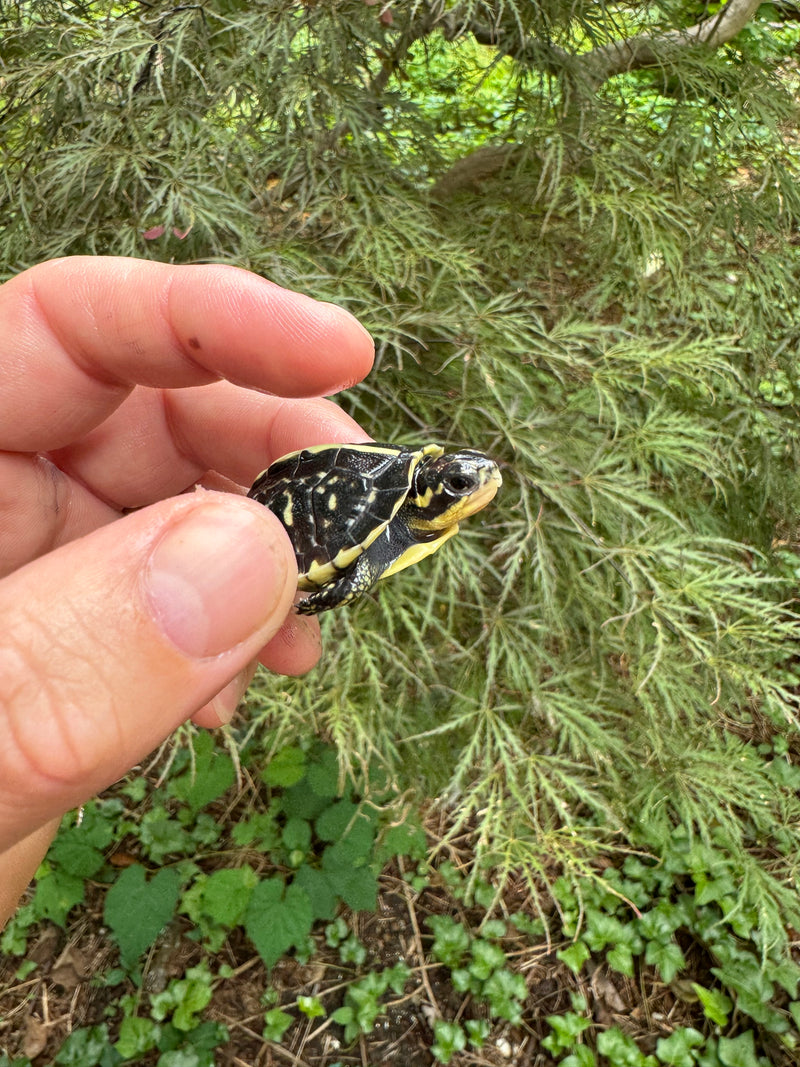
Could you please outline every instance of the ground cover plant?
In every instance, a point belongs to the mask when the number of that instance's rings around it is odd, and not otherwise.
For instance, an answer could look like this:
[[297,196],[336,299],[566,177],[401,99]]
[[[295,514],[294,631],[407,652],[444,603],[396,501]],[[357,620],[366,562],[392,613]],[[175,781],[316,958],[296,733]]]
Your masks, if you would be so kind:
[[[376,372],[343,401],[379,440],[461,443],[487,450],[503,464],[503,495],[438,555],[325,623],[326,657],[307,680],[261,677],[248,696],[245,728],[227,750],[199,737],[178,745],[160,784],[144,773],[66,822],[29,901],[3,939],[1,1052],[8,1061],[202,1063],[421,1063],[538,1063],[736,1067],[797,1062],[798,1032],[797,430],[798,258],[796,23],[787,5],[516,3],[226,3],[15,3],[0,6],[0,141],[4,146],[0,244],[5,275],[46,256],[90,251],[233,262],[354,310],[377,338]],[[68,967],[79,944],[97,980]],[[46,1001],[62,988],[57,1025]]]

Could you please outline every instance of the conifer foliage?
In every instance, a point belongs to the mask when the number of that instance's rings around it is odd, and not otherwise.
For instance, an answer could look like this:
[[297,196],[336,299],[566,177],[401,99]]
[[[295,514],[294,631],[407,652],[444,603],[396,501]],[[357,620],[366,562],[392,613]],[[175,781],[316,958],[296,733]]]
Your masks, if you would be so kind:
[[710,841],[749,872],[756,844],[764,866],[744,884],[780,941],[784,914],[799,916],[792,895],[800,807],[774,762],[798,756],[796,544],[800,318],[798,272],[797,27],[779,4],[697,4],[686,0],[611,5],[580,0],[330,0],[205,0],[197,2],[0,1],[0,262],[4,276],[50,256],[89,253],[232,262],[352,310],[377,338],[377,370],[344,401],[378,440],[455,442],[485,449],[503,463],[505,487],[498,501],[435,558],[390,582],[372,599],[327,621],[326,659],[309,681],[261,680],[266,715],[278,705],[284,735],[315,728],[339,745],[343,759],[378,757],[404,786],[447,798],[457,823],[475,826],[483,852],[498,865],[547,873],[554,860],[581,871],[598,849],[622,845],[661,855],[677,826]]

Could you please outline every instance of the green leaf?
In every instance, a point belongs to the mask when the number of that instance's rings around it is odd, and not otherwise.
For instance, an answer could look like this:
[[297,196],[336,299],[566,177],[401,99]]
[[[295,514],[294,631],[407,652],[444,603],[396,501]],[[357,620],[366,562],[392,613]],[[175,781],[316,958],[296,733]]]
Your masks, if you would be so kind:
[[473,941],[471,948],[472,960],[468,968],[473,976],[482,981],[486,980],[494,971],[503,967],[506,961],[506,955],[501,947],[479,938]]
[[319,838],[328,842],[338,841],[343,837],[348,827],[356,818],[359,812],[359,806],[351,800],[340,800],[333,803],[320,814],[315,823],[315,829]]
[[305,753],[297,746],[286,746],[275,753],[261,775],[263,781],[268,785],[274,787],[289,787],[294,785],[303,778],[306,766],[306,760]]
[[585,1016],[570,1011],[560,1015],[552,1015],[545,1018],[552,1031],[542,1041],[543,1046],[555,1056],[562,1052],[571,1048],[575,1045],[579,1036],[593,1025],[592,1020]]
[[172,1016],[172,1024],[179,1030],[186,1032],[194,1029],[197,1024],[197,1014],[207,1006],[211,999],[213,991],[209,982],[192,979],[184,979],[179,984],[180,991],[179,1002]]
[[431,1047],[431,1052],[440,1063],[447,1064],[455,1053],[462,1050],[466,1047],[467,1039],[465,1032],[458,1023],[439,1019],[434,1022],[434,1036],[435,1040]]
[[459,965],[466,954],[470,944],[469,934],[464,925],[447,915],[432,915],[425,920],[425,925],[434,931],[434,939],[431,950],[434,958],[446,965],[451,971]]
[[335,750],[330,747],[326,747],[321,750],[319,758],[308,767],[307,778],[309,786],[315,795],[320,798],[327,799],[338,796],[340,792],[339,784],[340,772],[338,758]]
[[643,1054],[634,1041],[617,1027],[612,1027],[598,1034],[597,1043],[597,1051],[606,1058],[616,1067],[657,1067],[657,1061],[654,1056]]
[[618,944],[606,953],[606,960],[609,966],[614,970],[629,977],[633,976],[634,968],[633,955],[630,948],[626,945],[622,944]]
[[686,963],[683,953],[678,944],[672,941],[663,942],[649,941],[645,953],[646,962],[657,966],[665,983],[671,983],[678,972],[684,968]]
[[658,1038],[656,1045],[656,1055],[660,1062],[671,1067],[694,1067],[695,1061],[693,1050],[704,1045],[706,1040],[703,1034],[691,1027],[685,1027],[675,1030],[668,1038]]
[[587,946],[581,940],[573,943],[566,948],[557,950],[556,954],[557,958],[567,965],[575,974],[579,973],[585,963],[590,956],[590,952]]
[[309,935],[314,919],[310,900],[304,889],[294,883],[285,890],[283,880],[277,876],[258,884],[251,895],[245,922],[246,931],[267,967],[272,967],[276,961],[291,948],[302,945]]
[[374,873],[364,864],[362,854],[353,851],[347,841],[327,846],[322,856],[322,869],[330,885],[336,893],[353,911],[366,910],[374,910],[377,899],[377,879]]
[[720,1061],[724,1067],[756,1067],[758,1060],[756,1052],[754,1035],[753,1031],[748,1030],[734,1038],[720,1037],[718,1041],[717,1053]]
[[514,973],[507,969],[503,969],[494,972],[486,981],[483,987],[482,994],[488,1002],[493,1015],[508,1021],[513,1025],[519,1025],[522,1015],[521,1006],[527,995],[527,988],[523,976],[518,973]]
[[70,1033],[55,1056],[54,1063],[62,1067],[98,1067],[109,1049],[108,1027],[104,1023],[96,1026],[78,1028]]
[[81,826],[59,832],[48,852],[48,859],[67,873],[83,879],[90,878],[98,872],[105,862],[103,853],[92,844]]
[[153,942],[175,913],[180,890],[180,876],[172,869],[161,869],[151,880],[147,882],[144,867],[134,864],[123,872],[107,894],[104,909],[104,918],[120,948],[121,960],[124,966],[130,967]]
[[163,807],[158,806],[145,813],[140,823],[139,834],[141,842],[148,856],[157,864],[162,863],[169,855],[180,855],[194,852],[195,850],[191,836],[178,820],[170,816]]
[[593,1051],[587,1045],[578,1045],[572,1053],[559,1062],[559,1067],[596,1067],[596,1060]]
[[425,832],[419,823],[410,818],[397,825],[391,826],[383,833],[376,854],[376,860],[382,866],[394,857],[405,856],[415,860],[423,860],[427,853],[427,838]]
[[72,907],[84,901],[85,883],[82,877],[68,874],[56,868],[51,868],[40,874],[33,902],[34,913],[39,917],[48,919],[60,926],[65,928],[67,916]]
[[228,930],[241,922],[247,908],[253,890],[258,883],[258,877],[251,867],[246,864],[239,868],[215,870],[202,881],[201,904],[202,912]]
[[466,1032],[469,1044],[475,1048],[482,1048],[489,1036],[492,1028],[490,1021],[486,1019],[470,1019],[464,1021],[464,1028]]
[[337,893],[328,876],[324,873],[304,863],[296,872],[292,883],[304,889],[308,896],[314,918],[330,920],[335,917],[337,905]]
[[297,999],[297,1004],[298,1008],[307,1018],[311,1019],[325,1017],[326,1011],[319,997],[313,996],[306,996],[300,995]]
[[298,817],[288,819],[282,833],[282,841],[287,851],[298,850],[304,853],[308,852],[310,848],[312,831],[310,823],[306,820]]
[[262,1031],[263,1039],[278,1043],[282,1040],[283,1036],[294,1021],[292,1016],[278,1008],[273,1008],[265,1013],[265,1025]]
[[733,1006],[732,1000],[720,989],[709,989],[692,982],[692,987],[702,1005],[705,1016],[712,1022],[721,1027],[727,1026],[730,1012]]
[[211,732],[205,731],[196,735],[193,745],[194,751],[194,764],[183,774],[172,780],[169,789],[170,793],[188,806],[191,812],[195,814],[223,794],[235,781],[236,774],[233,762],[228,754],[216,750],[214,738]]
[[247,819],[237,823],[232,828],[231,835],[235,844],[241,846],[247,846],[263,851],[269,851],[278,845],[281,836],[274,815],[270,810],[265,812],[255,812]]
[[118,1040],[113,1044],[116,1050],[123,1059],[132,1060],[139,1059],[156,1046],[159,1033],[159,1025],[151,1019],[132,1016],[123,1018],[120,1024]]

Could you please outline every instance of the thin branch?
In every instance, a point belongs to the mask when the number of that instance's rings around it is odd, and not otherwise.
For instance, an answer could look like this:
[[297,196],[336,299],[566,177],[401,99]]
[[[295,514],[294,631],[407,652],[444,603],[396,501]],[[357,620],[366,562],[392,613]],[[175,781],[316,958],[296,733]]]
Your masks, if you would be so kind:
[[751,19],[758,9],[760,0],[729,0],[716,14],[689,27],[657,33],[644,33],[610,43],[580,54],[574,54],[550,42],[542,42],[533,37],[522,40],[515,34],[509,36],[499,24],[492,26],[462,19],[456,7],[440,22],[445,37],[451,40],[467,31],[481,44],[489,45],[516,59],[525,59],[532,65],[551,71],[570,66],[575,73],[582,73],[589,83],[596,86],[619,73],[660,65],[667,58],[683,50],[700,46],[715,49],[733,39]]

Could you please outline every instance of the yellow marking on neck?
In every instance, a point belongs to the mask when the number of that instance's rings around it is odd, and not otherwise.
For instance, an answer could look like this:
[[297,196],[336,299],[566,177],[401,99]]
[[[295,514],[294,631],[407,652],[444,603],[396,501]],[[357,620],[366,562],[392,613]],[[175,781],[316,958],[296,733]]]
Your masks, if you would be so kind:
[[435,494],[441,492],[442,488],[441,483],[435,488],[429,486],[424,492],[409,499],[409,501],[412,505],[423,509],[429,506]]
[[460,526],[456,523],[442,533],[440,537],[432,541],[415,543],[406,550],[381,576],[381,580],[399,572],[433,554],[448,540],[458,532]]

